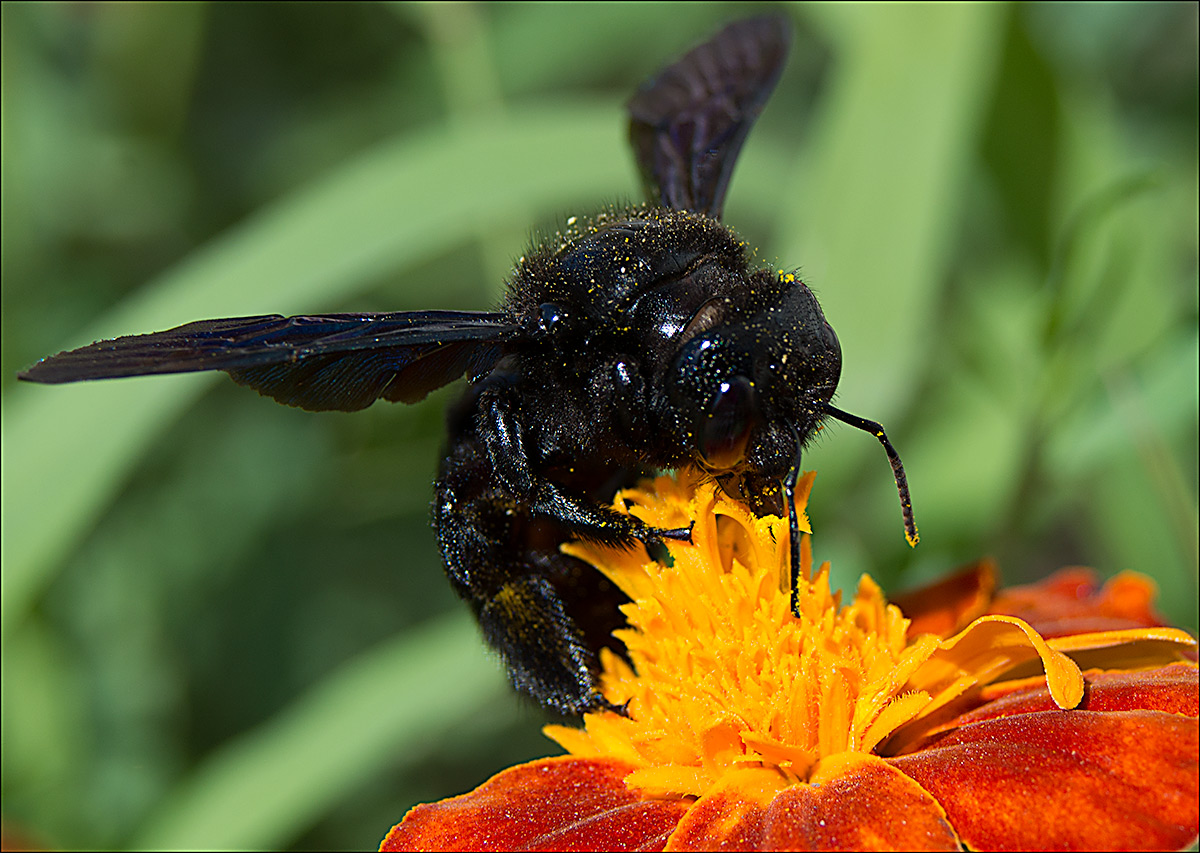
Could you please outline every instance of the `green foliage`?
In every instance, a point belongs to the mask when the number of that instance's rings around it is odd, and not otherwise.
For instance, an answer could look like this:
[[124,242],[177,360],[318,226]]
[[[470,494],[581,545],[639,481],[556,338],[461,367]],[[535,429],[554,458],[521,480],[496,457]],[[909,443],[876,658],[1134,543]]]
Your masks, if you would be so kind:
[[[639,196],[623,133],[621,102],[647,74],[742,11],[738,6],[422,6],[274,4],[3,5],[3,68],[3,791],[5,818],[51,847],[356,847],[373,846],[412,803],[468,789],[504,765],[550,751],[537,732],[538,712],[519,709],[444,581],[427,520],[445,393],[417,407],[378,405],[356,415],[308,415],[254,397],[218,377],[170,377],[57,388],[17,386],[14,374],[40,356],[100,338],[243,313],[490,307],[531,233],[598,206]],[[806,460],[820,472],[811,506],[816,552],[848,586],[868,570],[890,588],[918,583],[988,552],[1015,583],[1072,563],[1152,574],[1172,622],[1197,626],[1197,55],[1194,5],[934,6],[791,8],[799,33],[789,70],[744,151],[725,216],[772,266],[796,268],[816,290],[846,352],[838,405],[885,424],[909,471],[923,544],[908,551],[883,453],[869,437],[832,425]]]

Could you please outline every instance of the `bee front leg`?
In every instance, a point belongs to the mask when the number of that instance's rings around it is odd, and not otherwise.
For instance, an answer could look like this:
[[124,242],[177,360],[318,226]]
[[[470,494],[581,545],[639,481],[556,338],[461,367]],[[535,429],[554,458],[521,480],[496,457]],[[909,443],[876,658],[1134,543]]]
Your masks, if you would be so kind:
[[655,528],[632,516],[619,513],[607,507],[577,498],[534,470],[527,445],[525,427],[517,414],[518,408],[504,397],[498,394],[481,396],[480,432],[494,471],[510,492],[521,497],[533,514],[547,517],[565,526],[577,537],[612,545],[629,545],[635,540],[652,547],[665,539],[690,541],[691,528],[667,529]]

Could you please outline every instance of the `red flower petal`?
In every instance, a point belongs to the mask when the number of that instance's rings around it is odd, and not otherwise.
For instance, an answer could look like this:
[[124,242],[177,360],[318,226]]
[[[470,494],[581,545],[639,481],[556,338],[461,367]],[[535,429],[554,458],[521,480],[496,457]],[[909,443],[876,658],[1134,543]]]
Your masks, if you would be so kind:
[[945,638],[959,632],[973,620],[987,611],[997,585],[997,571],[993,561],[985,559],[967,565],[940,581],[928,586],[890,597],[890,602],[898,606],[911,623],[907,633],[910,638],[928,632]]
[[1196,718],[1200,713],[1200,675],[1194,665],[1178,663],[1151,670],[1127,672],[1088,673],[1085,678],[1087,686],[1081,709],[1099,711],[1132,710],[1156,710]]
[[889,760],[939,798],[960,838],[971,848],[1002,850],[1060,849],[1096,850],[1119,849],[1181,849],[1197,836],[1198,754],[1200,739],[1196,718],[1145,710],[1106,712],[1055,709],[982,720],[937,735],[918,751]]
[[1095,632],[1157,626],[1165,624],[1152,605],[1156,590],[1148,579],[1133,573],[1122,573],[1101,586],[1094,570],[1080,567],[1072,567],[1060,570],[1044,580],[1036,583],[1004,589],[999,592],[988,609],[990,613],[1016,616],[1029,623],[1045,638]]
[[380,850],[661,850],[673,828],[690,805],[690,800],[647,800],[628,790],[622,779],[635,768],[614,760],[559,757],[531,762],[502,771],[474,791],[440,802],[416,806],[390,831]]
[[[1200,680],[1195,666],[1180,663],[1144,671],[1088,672],[1085,677],[1085,695],[1078,710],[1106,711],[1153,710],[1194,717],[1200,712]],[[987,703],[959,718],[957,724],[1046,710],[1054,710],[1056,706],[1044,686],[1039,688],[1024,687],[1015,689],[1000,685],[998,689],[984,691]]]
[[[1085,673],[1085,694],[1077,710],[1106,711],[1152,710],[1193,717],[1200,711],[1200,676],[1194,664],[1177,663],[1149,670],[1100,672],[1092,671]],[[984,720],[1058,709],[1041,677],[991,685],[976,693],[969,694],[908,728],[901,744],[893,744],[892,756],[897,746],[905,754],[916,752],[930,744],[936,735]]]
[[957,850],[961,848],[938,802],[918,784],[880,759],[859,754],[835,757],[828,772],[819,768],[811,783],[785,786],[766,801],[738,785],[728,785],[696,802],[670,839],[669,850],[800,850],[823,851],[864,850]]

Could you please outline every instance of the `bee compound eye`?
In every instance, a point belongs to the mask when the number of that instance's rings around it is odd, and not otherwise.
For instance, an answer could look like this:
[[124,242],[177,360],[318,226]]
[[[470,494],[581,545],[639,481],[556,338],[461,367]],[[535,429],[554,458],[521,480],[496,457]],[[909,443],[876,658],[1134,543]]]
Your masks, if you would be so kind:
[[755,391],[749,379],[744,376],[735,376],[721,382],[702,426],[700,448],[707,465],[715,469],[726,469],[734,467],[744,456],[749,437],[756,420]]

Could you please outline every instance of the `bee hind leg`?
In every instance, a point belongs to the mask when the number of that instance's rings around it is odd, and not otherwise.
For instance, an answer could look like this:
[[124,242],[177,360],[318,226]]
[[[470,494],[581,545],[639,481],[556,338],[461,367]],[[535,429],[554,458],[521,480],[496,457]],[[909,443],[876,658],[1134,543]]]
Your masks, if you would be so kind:
[[467,440],[453,447],[435,487],[434,521],[449,580],[458,594],[471,606],[487,643],[499,652],[514,688],[547,707],[564,714],[577,714],[599,709],[618,709],[601,695],[596,675],[599,670],[598,650],[603,644],[621,650],[610,634],[620,616],[617,606],[624,598],[595,569],[558,551],[559,544],[569,536],[552,520],[533,516],[525,502],[515,499],[498,479],[476,442]]
[[594,673],[595,657],[585,644],[577,627],[567,613],[555,588],[546,578],[524,577],[505,584],[488,601],[478,604],[477,617],[485,640],[498,651],[506,666],[511,683],[520,692],[530,695],[547,707],[565,714],[574,714],[614,707],[601,693]]

